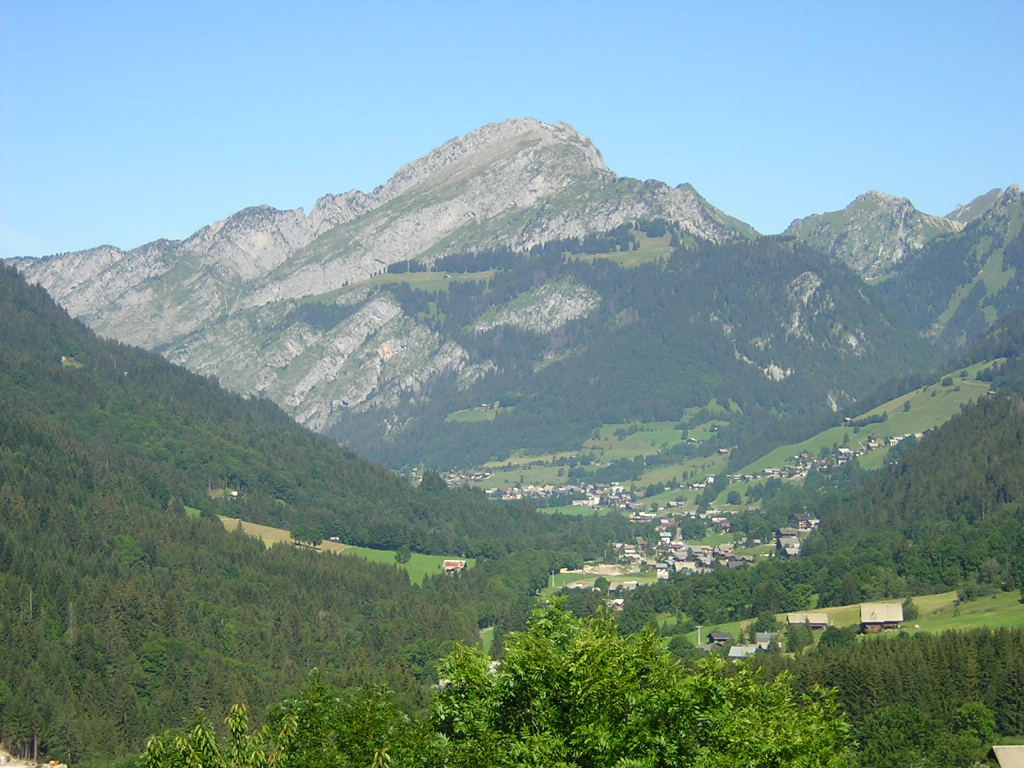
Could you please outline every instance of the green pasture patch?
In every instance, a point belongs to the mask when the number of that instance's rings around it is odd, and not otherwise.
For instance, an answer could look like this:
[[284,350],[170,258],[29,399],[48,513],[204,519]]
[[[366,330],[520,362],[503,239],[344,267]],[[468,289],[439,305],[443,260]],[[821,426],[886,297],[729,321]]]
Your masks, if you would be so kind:
[[494,421],[498,413],[512,410],[513,406],[504,406],[496,408],[487,408],[475,407],[452,412],[445,417],[445,422],[473,423],[490,421]]
[[185,505],[185,513],[188,518],[200,518],[202,513],[201,514],[201,510],[196,508]]
[[[504,470],[489,470],[492,476],[487,479],[473,484],[485,488],[505,488],[530,485],[552,485],[556,486],[568,483],[568,467],[546,464],[538,466],[521,467]],[[561,476],[559,470],[563,471]]]
[[[643,487],[653,484],[665,485],[674,480],[682,484],[687,473],[695,480],[703,481],[707,476],[719,474],[725,470],[728,462],[728,455],[716,454],[710,456],[692,458],[678,464],[671,464],[654,467],[644,472],[636,483],[637,487]],[[694,492],[694,498],[701,492]]]
[[537,507],[537,510],[542,513],[553,514],[557,513],[567,515],[585,517],[594,515],[599,511],[589,506],[577,505],[562,505],[551,507]]
[[467,567],[472,567],[475,563],[475,558],[458,558],[443,556],[412,553],[409,563],[400,564],[395,561],[395,550],[382,550],[356,546],[347,546],[343,554],[356,556],[372,562],[393,565],[404,569],[409,573],[410,581],[414,584],[420,584],[426,577],[443,573],[443,562],[447,559],[461,559],[466,561]]
[[493,647],[495,627],[491,626],[480,629],[479,632],[481,647],[484,653],[489,655]]
[[448,272],[432,272],[387,273],[373,277],[361,283],[381,285],[404,283],[417,290],[436,292],[446,291],[453,282],[478,282],[491,280],[498,270],[486,270],[488,271],[466,273]]
[[[408,563],[400,564],[395,561],[395,550],[383,550],[349,545],[331,541],[323,541],[314,551],[358,556],[371,562],[393,565],[404,569],[409,573],[410,581],[414,584],[420,584],[426,576],[443,573],[443,562],[447,559],[464,559],[470,568],[475,564],[475,559],[413,553]],[[241,530],[248,535],[261,540],[268,547],[278,544],[293,544],[290,531],[279,528],[253,523],[235,518],[220,516],[223,525],[227,531]]]
[[[959,378],[959,370],[948,373],[953,383],[949,386],[942,385],[940,380],[895,398],[859,416],[856,420],[887,414],[887,420],[860,427],[857,433],[852,425],[834,426],[800,443],[781,446],[743,468],[740,473],[757,474],[769,467],[780,468],[801,452],[806,451],[813,456],[818,456],[823,449],[831,451],[833,445],[858,450],[864,446],[869,436],[874,436],[882,440],[902,435],[920,433],[945,423],[965,405],[986,394],[989,389],[989,383],[976,380],[977,371],[992,365],[992,360],[967,367],[968,378]],[[868,469],[881,467],[889,453],[886,447],[859,456],[860,465]],[[906,402],[910,402],[910,410],[904,410]]]
[[584,261],[593,261],[599,259],[606,259],[627,268],[663,259],[670,257],[674,249],[671,245],[671,237],[667,234],[663,236],[653,238],[640,231],[633,231],[635,236],[639,242],[639,248],[635,250],[580,254],[568,254],[568,259]]
[[1008,592],[999,592],[955,605],[955,593],[943,593],[947,599],[938,608],[929,608],[922,598],[913,598],[920,614],[918,619],[904,622],[904,629],[913,632],[940,632],[948,630],[959,630],[979,628],[1017,628],[1024,627],[1024,603],[1020,603],[1020,590]]

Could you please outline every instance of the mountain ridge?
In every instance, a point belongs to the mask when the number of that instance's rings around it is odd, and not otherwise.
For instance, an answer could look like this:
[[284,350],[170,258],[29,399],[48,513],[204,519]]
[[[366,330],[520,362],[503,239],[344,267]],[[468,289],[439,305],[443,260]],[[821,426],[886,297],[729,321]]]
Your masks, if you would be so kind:
[[[795,220],[785,232],[820,252],[782,284],[768,274],[777,261],[769,239],[713,206],[692,187],[619,177],[608,168],[594,143],[568,125],[521,118],[490,124],[446,143],[404,166],[375,190],[322,196],[309,212],[252,206],[202,228],[182,241],[158,240],[127,252],[111,246],[15,263],[27,276],[98,333],[154,350],[199,373],[216,376],[235,392],[269,397],[308,427],[347,439],[338,425],[349,414],[371,414],[391,434],[417,418],[407,404],[424,405],[442,393],[455,410],[477,404],[455,402],[473,392],[492,400],[518,396],[492,382],[522,375],[527,357],[532,373],[586,357],[608,343],[584,330],[590,324],[626,344],[622,332],[646,315],[635,302],[653,286],[636,286],[636,296],[618,296],[606,311],[606,301],[615,291],[598,269],[583,277],[565,259],[602,258],[629,264],[695,260],[688,278],[714,285],[714,302],[743,298],[760,308],[765,327],[745,322],[748,338],[734,337],[729,315],[709,306],[701,317],[692,308],[708,303],[699,288],[676,286],[691,333],[709,323],[741,366],[777,382],[804,377],[830,354],[852,362],[873,346],[872,334],[888,324],[902,345],[906,313],[897,295],[886,308],[823,263],[834,258],[861,278],[908,274],[924,247],[981,226],[1000,205],[991,192],[961,207],[951,219],[922,214],[907,200],[869,191],[843,210]],[[750,265],[734,287],[717,284],[715,246],[751,244],[751,252],[727,257]],[[942,281],[919,314],[935,322],[933,306],[950,306],[957,287]],[[857,388],[836,384],[812,395],[836,409],[855,396]],[[826,273],[859,295],[851,305],[837,302],[820,275]],[[770,312],[772,301],[791,308],[787,326]],[[474,316],[441,299],[449,293],[474,306]],[[677,354],[687,341],[667,343],[664,354]],[[812,325],[831,322],[835,331],[808,332]],[[827,298],[809,313],[806,300],[815,295]],[[888,315],[868,333],[871,312]],[[645,344],[661,345],[651,324]],[[499,265],[487,270],[471,266],[474,260]],[[546,319],[526,322],[530,312]],[[657,268],[643,274],[659,279]]]

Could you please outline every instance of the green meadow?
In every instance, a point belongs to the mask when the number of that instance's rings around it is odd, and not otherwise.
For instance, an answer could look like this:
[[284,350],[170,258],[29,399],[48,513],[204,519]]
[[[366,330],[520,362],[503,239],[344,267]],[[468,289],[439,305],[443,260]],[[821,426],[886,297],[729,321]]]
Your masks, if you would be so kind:
[[[947,421],[965,405],[986,394],[989,389],[988,383],[976,380],[977,372],[992,364],[986,361],[961,370],[951,372],[937,381],[895,398],[858,416],[856,420],[886,415],[885,421],[870,424],[856,429],[850,425],[830,428],[802,442],[781,446],[740,470],[743,474],[757,474],[769,467],[783,467],[785,463],[804,451],[816,457],[823,449],[831,451],[834,446],[843,446],[853,449],[863,448],[869,435],[880,439],[924,432]],[[863,454],[859,459],[861,466],[870,469],[882,467],[888,453],[887,447]],[[941,384],[943,380],[952,381],[947,385]]]

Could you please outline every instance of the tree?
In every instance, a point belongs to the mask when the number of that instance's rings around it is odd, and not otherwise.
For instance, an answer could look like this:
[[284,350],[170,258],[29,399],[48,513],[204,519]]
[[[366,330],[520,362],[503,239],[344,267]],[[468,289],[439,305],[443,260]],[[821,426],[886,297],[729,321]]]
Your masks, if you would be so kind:
[[315,526],[308,524],[302,524],[295,526],[291,532],[291,536],[294,541],[303,544],[307,544],[312,547],[318,547],[323,540],[323,533]]
[[786,651],[792,653],[798,653],[805,647],[813,643],[813,631],[807,621],[801,624],[790,625],[787,632],[786,647]]
[[974,737],[983,745],[991,745],[996,735],[996,725],[994,713],[981,702],[974,701],[965,703],[958,708],[954,714],[952,722],[953,733],[967,733]]
[[510,635],[502,666],[490,674],[486,655],[476,649],[460,648],[441,663],[440,674],[447,682],[435,699],[434,726],[451,744],[450,766],[575,765],[603,768],[614,766],[690,765],[711,768],[730,766],[839,766],[849,764],[848,728],[831,695],[817,688],[805,698],[796,696],[786,675],[766,684],[746,665],[724,675],[726,662],[718,657],[701,660],[695,672],[689,672],[666,651],[654,631],[622,636],[609,616],[581,621],[554,604],[535,611],[527,632]]
[[411,559],[411,548],[407,545],[403,545],[395,552],[395,559],[398,564],[403,564],[408,563]]
[[917,619],[919,616],[919,610],[911,596],[907,596],[902,605],[904,620],[909,621]]

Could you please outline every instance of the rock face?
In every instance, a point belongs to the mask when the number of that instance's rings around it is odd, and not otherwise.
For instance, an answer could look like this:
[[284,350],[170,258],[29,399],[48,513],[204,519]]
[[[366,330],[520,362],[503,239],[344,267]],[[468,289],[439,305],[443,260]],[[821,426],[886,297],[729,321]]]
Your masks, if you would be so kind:
[[965,219],[936,217],[919,212],[909,200],[872,191],[858,197],[846,208],[840,211],[818,214],[795,220],[783,233],[793,236],[838,258],[864,277],[870,279],[884,276],[911,251],[919,248],[937,235],[960,231],[966,223]]
[[[343,409],[359,409],[417,394],[433,377],[454,375],[468,384],[489,368],[487,362],[470,363],[465,351],[404,314],[398,304],[375,291],[353,290],[400,261],[415,260],[429,265],[448,253],[508,246],[518,251],[546,241],[606,231],[631,220],[660,218],[678,223],[684,232],[707,241],[722,242],[757,234],[706,203],[692,188],[620,178],[608,169],[593,143],[568,125],[518,119],[488,126],[451,141],[400,169],[387,183],[368,194],[356,191],[322,197],[308,215],[301,209],[284,211],[265,206],[251,207],[201,229],[183,241],[160,240],[126,252],[111,246],[16,263],[29,280],[45,287],[58,302],[100,334],[158,351],[198,372],[217,375],[225,385],[241,393],[268,395],[310,428],[327,430]],[[547,308],[528,321],[497,313],[484,323],[556,325],[584,313],[594,300],[570,285],[524,298],[521,307],[547,301]],[[301,319],[301,302],[312,297],[337,308],[330,323],[322,311],[313,323]]]

